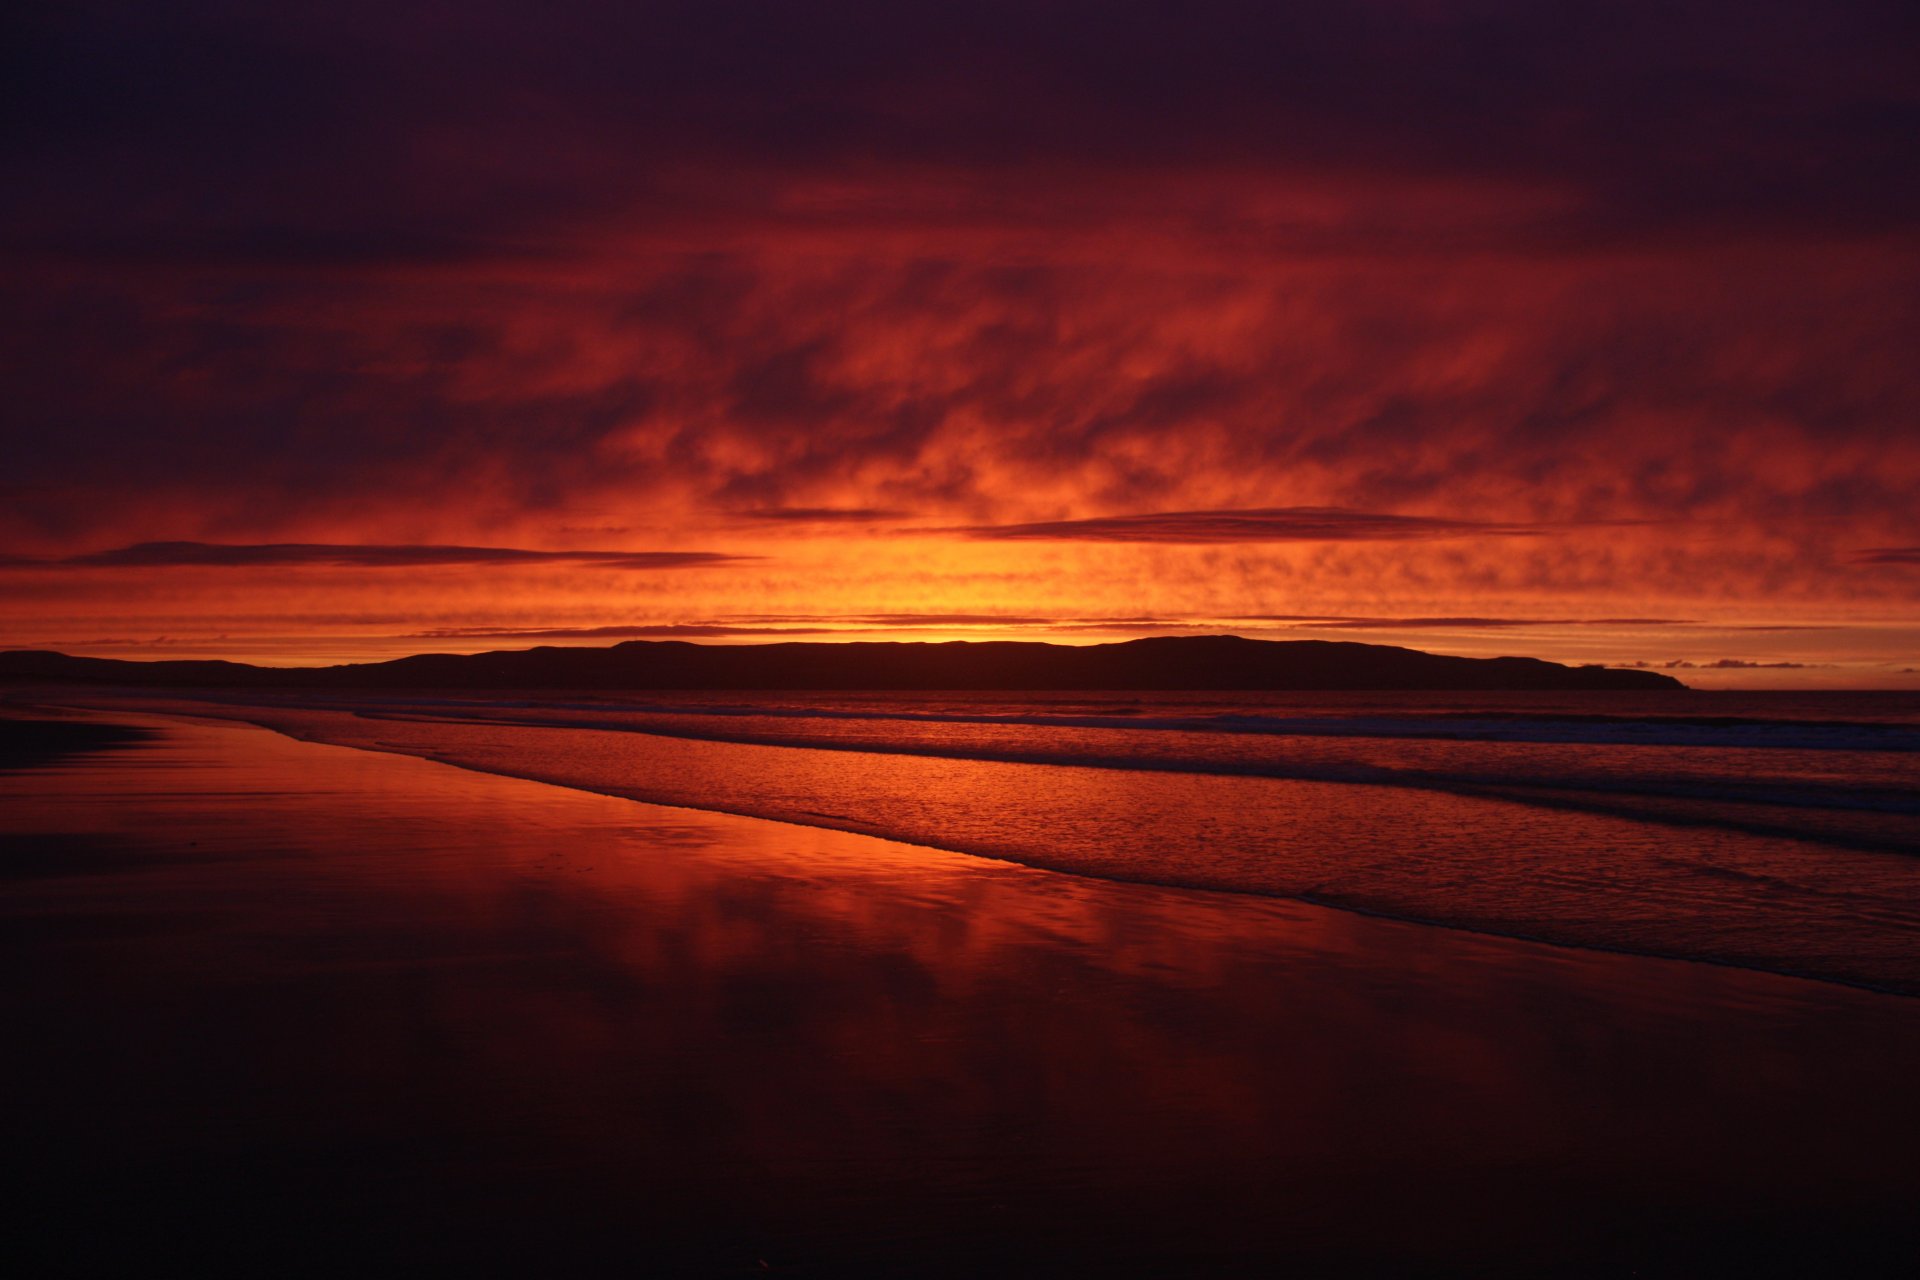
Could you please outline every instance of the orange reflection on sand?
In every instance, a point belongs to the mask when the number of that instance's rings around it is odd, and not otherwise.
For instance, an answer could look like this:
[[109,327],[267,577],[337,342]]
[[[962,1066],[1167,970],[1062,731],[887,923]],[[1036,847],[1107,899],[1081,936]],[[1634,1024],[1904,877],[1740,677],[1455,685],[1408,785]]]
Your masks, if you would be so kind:
[[[1499,942],[1269,901],[1099,883],[835,832],[648,806],[374,753],[300,744],[251,728],[153,721],[161,743],[1,779],[7,841],[40,840],[48,872],[6,885],[5,918],[66,950],[4,1009],[51,1069],[18,1101],[59,1187],[140,1148],[165,1168],[279,1153],[238,1195],[267,1224],[310,1190],[299,1170],[325,1168],[347,1222],[416,1210],[459,1222],[464,1246],[506,1248],[486,1206],[508,1196],[526,1221],[603,1243],[639,1227],[651,1246],[727,1258],[743,1247],[875,1265],[929,1248],[1129,1256],[1454,1256],[1496,1238],[1510,1249],[1618,1248],[1621,1216],[1646,1199],[1708,1230],[1725,1215],[1842,1194],[1863,1211],[1910,1198],[1916,1118],[1895,1065],[1920,1050],[1920,1025],[1907,1002],[1737,972]],[[1556,1193],[1535,1195],[1536,1170],[1551,1167]]]

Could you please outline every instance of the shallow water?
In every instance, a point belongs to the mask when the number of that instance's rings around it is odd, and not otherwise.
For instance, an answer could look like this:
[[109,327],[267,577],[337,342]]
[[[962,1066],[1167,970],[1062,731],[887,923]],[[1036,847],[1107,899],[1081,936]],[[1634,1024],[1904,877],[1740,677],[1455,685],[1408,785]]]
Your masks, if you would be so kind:
[[1684,694],[1637,695],[1182,695],[1177,697],[948,695],[457,699],[434,696],[312,700],[214,708],[309,738],[397,751],[645,800],[840,828],[1108,879],[1290,897],[1565,944],[1693,958],[1920,993],[1920,697],[1872,694]]

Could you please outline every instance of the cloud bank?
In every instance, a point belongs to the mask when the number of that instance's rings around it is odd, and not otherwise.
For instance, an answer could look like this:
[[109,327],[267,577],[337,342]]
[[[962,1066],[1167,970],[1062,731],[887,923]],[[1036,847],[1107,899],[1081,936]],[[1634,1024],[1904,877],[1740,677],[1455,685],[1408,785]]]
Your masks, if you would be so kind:
[[632,570],[654,570],[712,566],[736,562],[744,557],[708,552],[562,550],[554,551],[493,547],[426,545],[327,544],[218,544],[190,541],[164,541],[141,543],[114,549],[50,558],[0,557],[0,568],[176,568],[347,567],[385,569],[460,566],[508,566],[567,565]]
[[[0,337],[6,345],[0,544],[50,569],[8,576],[8,610],[35,634],[129,635],[224,616],[268,632],[292,619],[396,611],[407,570],[443,569],[417,627],[676,625],[755,612],[1191,618],[1296,613],[1336,626],[1494,627],[1574,615],[1914,625],[1920,489],[1920,47],[1909,8],[1867,0],[1635,0],[1584,10],[1525,1],[1132,4],[556,0],[445,5],[349,0],[308,11],[222,0],[135,6],[76,0],[15,16],[0,158]],[[213,568],[301,568],[282,599],[201,583]],[[603,535],[653,548],[639,553],[542,551]],[[153,581],[102,589],[105,568],[150,570]]]

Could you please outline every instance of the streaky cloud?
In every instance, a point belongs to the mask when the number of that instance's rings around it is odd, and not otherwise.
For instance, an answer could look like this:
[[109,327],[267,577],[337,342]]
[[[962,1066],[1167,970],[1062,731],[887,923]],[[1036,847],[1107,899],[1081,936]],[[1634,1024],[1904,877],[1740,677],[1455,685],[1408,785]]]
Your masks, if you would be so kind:
[[891,613],[828,613],[736,615],[729,618],[728,622],[747,622],[759,624],[832,624],[838,628],[854,626],[902,627],[931,627],[965,625],[1002,626],[1052,626],[1058,624],[1058,618],[985,613],[895,612]]
[[1694,625],[1690,620],[1652,617],[1572,618],[1526,618],[1459,616],[1376,617],[1372,616],[1267,614],[1263,615],[1236,615],[1230,620],[1250,622],[1281,622],[1308,629],[1491,629],[1568,626],[1679,626]]
[[1883,547],[1863,550],[1852,559],[1855,564],[1881,565],[1920,565],[1920,547]]
[[955,626],[1049,627],[1057,624],[1052,618],[983,614],[899,613],[885,614],[771,615],[713,621],[666,623],[617,624],[586,627],[446,627],[407,633],[404,639],[508,639],[521,640],[570,639],[720,638],[740,636],[829,635],[872,628],[909,630]]
[[754,557],[700,551],[554,550],[426,544],[339,544],[313,543],[227,544],[191,541],[152,541],[101,551],[54,558],[0,557],[0,567],[111,568],[161,568],[194,567],[237,568],[302,566],[384,568],[566,564],[617,569],[648,570],[705,567],[758,559]]
[[879,522],[912,518],[915,513],[907,510],[872,507],[761,507],[738,512],[739,516],[755,521],[797,523],[856,523]]
[[1549,527],[1361,511],[1342,507],[1280,507],[1163,512],[1001,525],[973,525],[930,530],[986,540],[1044,540],[1192,544],[1313,541],[1402,541],[1491,536],[1531,536],[1550,532]]
[[722,638],[734,636],[829,635],[836,629],[827,627],[783,626],[754,627],[712,623],[677,623],[673,624],[646,624],[567,628],[524,628],[487,627],[443,628],[410,633],[398,638],[449,640],[589,640]]
[[1056,621],[1052,618],[978,613],[913,613],[909,612],[850,616],[842,620],[851,623],[890,627],[919,627],[992,625],[1026,627],[1051,625]]
[[1675,659],[1657,665],[1643,662],[1632,664],[1636,669],[1653,669],[1676,670],[1692,669],[1705,670],[1758,670],[1781,669],[1794,670],[1807,669],[1824,665],[1789,661],[1766,662],[1741,659],[1724,658],[1708,662],[1699,662],[1683,659]]

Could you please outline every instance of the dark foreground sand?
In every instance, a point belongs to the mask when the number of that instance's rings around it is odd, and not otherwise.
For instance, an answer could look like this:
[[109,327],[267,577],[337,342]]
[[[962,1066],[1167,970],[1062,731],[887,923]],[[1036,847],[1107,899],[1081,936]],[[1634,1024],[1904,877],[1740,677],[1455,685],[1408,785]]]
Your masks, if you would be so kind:
[[294,742],[252,727],[119,715],[46,731],[1,723],[0,904],[8,1198],[3,1257],[19,1276],[179,1267],[245,1274],[413,1269],[553,1275],[1055,1273],[1074,1263],[1116,1274],[1230,1274],[1277,1262],[1300,1274],[1904,1274],[1920,1253],[1920,1001],[1707,966],[1564,951],[1260,900],[1106,884],[834,832],[638,804],[398,757]]

